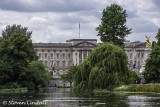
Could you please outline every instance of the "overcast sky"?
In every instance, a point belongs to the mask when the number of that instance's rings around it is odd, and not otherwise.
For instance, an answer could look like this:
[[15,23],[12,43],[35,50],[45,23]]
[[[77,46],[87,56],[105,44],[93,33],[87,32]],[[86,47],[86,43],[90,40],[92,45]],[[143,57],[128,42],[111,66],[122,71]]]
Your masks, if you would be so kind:
[[102,10],[111,4],[116,3],[121,5],[126,10],[128,15],[127,20],[127,26],[132,29],[132,33],[126,38],[131,41],[145,41],[145,35],[151,36],[151,41],[154,40],[160,25],[160,0],[0,0],[0,32],[8,25],[16,24],[20,24],[25,27],[28,27],[30,31],[33,31],[32,38],[33,42],[64,42],[69,39],[75,39],[79,38],[79,21],[81,26],[81,39],[89,38],[90,39],[100,39],[97,35],[97,31],[94,29],[99,25],[101,21]]

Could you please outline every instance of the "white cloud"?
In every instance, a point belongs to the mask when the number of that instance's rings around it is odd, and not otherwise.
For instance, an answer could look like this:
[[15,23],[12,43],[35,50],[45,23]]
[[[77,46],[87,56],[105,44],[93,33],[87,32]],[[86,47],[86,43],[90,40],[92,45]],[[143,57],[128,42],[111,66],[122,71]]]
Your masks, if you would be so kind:
[[151,21],[158,27],[160,27],[160,18],[153,18]]
[[121,4],[123,8],[127,10],[128,15],[127,20],[127,26],[133,29],[131,34],[126,38],[132,41],[138,40],[145,41],[145,35],[151,36],[151,40],[155,40],[155,36],[157,32],[157,30],[160,25],[160,17],[159,6],[160,2],[157,0],[89,0],[85,1],[79,0],[60,0],[56,1],[46,0],[25,0],[25,2],[21,0],[13,0],[15,1],[8,0],[4,0],[0,2],[0,30],[4,29],[6,25],[19,24],[23,26],[28,27],[33,32],[32,36],[33,42],[64,42],[68,39],[78,38],[79,37],[78,29],[79,31],[78,25],[80,21],[81,25],[81,38],[95,38],[99,40],[95,28],[100,24],[101,20],[100,20],[103,9],[108,6],[112,3],[116,3]]
[[39,17],[35,16],[33,17],[28,21],[32,24],[47,24],[48,22],[48,20],[42,17]]

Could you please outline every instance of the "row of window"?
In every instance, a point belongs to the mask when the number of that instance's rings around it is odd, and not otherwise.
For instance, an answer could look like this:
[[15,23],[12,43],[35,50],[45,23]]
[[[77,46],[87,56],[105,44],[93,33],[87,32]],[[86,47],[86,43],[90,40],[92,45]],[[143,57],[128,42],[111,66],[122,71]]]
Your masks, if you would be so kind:
[[[54,52],[61,52],[59,53],[66,52],[75,52],[75,50],[36,50],[39,52],[49,52],[47,53]],[[91,50],[78,50],[76,51],[82,52],[83,51],[87,51],[91,52]]]
[[71,52],[71,50],[39,50],[39,52],[49,52],[47,53],[54,52],[61,52],[59,53],[64,52]]
[[[138,53],[138,55],[137,53],[135,57],[139,58],[141,58],[139,57],[144,58],[144,53],[141,53],[141,56],[140,53]],[[131,52],[129,55],[130,59],[134,58],[133,57],[133,54]]]
[[[53,56],[54,58],[54,54],[53,53],[47,54],[48,53],[43,54],[39,53],[38,55],[39,59],[54,59]],[[63,53],[62,54],[58,53],[56,53],[56,57],[57,59],[61,58],[65,59],[67,56],[67,58],[71,58],[71,54],[67,54]]]
[[72,62],[70,61],[56,61],[55,65],[53,62],[45,61],[44,62],[45,66],[48,67],[54,66],[55,67],[62,67],[71,66],[72,64]]
[[130,68],[136,68],[139,67],[137,68],[141,67],[140,61],[136,61],[130,60],[129,65]]

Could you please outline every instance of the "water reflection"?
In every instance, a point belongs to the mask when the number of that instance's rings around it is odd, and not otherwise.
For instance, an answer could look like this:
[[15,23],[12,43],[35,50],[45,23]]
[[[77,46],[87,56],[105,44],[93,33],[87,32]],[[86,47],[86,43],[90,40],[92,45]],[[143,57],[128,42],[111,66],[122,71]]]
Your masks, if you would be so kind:
[[133,95],[132,96],[128,96],[127,100],[128,99],[127,103],[128,101],[129,106],[134,107],[134,106],[139,107],[145,107],[143,106],[148,107],[159,107],[160,105],[160,97],[156,96],[153,96],[149,95],[151,96],[143,95],[135,95],[137,96]]
[[[95,95],[85,96],[82,95],[78,96],[72,93],[71,93],[69,88],[63,89],[65,88],[47,88],[49,89],[42,91],[44,92],[37,93],[13,94],[0,94],[0,99],[1,105],[0,107],[12,107],[9,105],[9,101],[13,101],[13,103],[17,102],[16,103],[15,105],[13,104],[12,106],[17,107],[22,107],[26,106],[33,107],[73,107],[144,107],[142,106],[149,107],[158,107],[160,106],[159,101],[160,103],[160,95],[153,95],[145,94],[147,95],[141,94],[142,95],[120,94],[114,94],[112,93]],[[31,101],[28,103],[33,103],[32,105],[27,105],[19,104],[19,102],[24,102],[24,104],[28,102],[25,101]],[[7,101],[7,104],[4,104],[4,101]],[[39,105],[33,104],[36,103],[37,103],[38,101]],[[46,104],[45,102],[46,100]],[[43,105],[42,103],[43,101]]]

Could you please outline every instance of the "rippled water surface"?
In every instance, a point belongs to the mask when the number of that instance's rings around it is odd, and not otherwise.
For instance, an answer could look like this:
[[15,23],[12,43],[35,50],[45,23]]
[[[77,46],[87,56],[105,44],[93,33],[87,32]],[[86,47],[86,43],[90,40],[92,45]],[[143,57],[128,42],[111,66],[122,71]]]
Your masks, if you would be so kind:
[[15,94],[0,94],[0,102],[1,106],[0,107],[28,107],[26,106],[31,107],[160,107],[160,94],[112,94],[114,93],[103,94],[91,96],[76,95],[71,93],[70,90],[71,89],[55,88],[49,88],[48,90],[43,92],[37,93],[31,93],[19,94],[21,93]]

